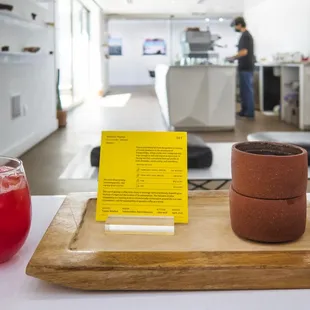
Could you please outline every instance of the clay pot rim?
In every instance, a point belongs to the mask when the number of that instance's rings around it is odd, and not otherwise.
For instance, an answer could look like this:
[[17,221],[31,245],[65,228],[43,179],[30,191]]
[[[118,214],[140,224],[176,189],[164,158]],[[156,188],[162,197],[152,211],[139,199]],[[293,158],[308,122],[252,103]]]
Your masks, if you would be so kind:
[[[302,156],[308,153],[307,152],[307,151],[301,147],[298,146],[293,144],[285,143],[274,142],[262,141],[248,141],[246,142],[241,142],[237,143],[232,146],[233,151],[238,153],[245,154],[248,156],[255,157],[259,156],[260,157],[277,158],[281,157],[282,158],[288,158]],[[299,151],[299,153],[294,154],[284,155],[266,154],[262,154],[252,153],[242,150],[239,149],[240,146],[245,146],[248,145],[266,145],[271,146],[275,148],[281,147],[289,149]]]
[[[246,198],[257,200],[270,201],[283,201],[292,200],[300,197],[304,195],[294,196],[296,197],[282,198],[262,198],[254,197],[247,195],[245,195],[236,190],[233,186],[233,184],[231,184],[229,188],[229,192],[230,190],[243,197]],[[304,194],[307,195],[307,194],[308,193]]]

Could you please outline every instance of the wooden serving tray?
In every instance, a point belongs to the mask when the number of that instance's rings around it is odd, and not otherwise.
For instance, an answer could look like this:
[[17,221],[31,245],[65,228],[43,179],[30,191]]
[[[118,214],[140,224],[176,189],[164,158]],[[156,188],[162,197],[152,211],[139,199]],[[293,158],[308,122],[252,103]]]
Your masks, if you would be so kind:
[[95,194],[89,193],[72,194],[67,197],[45,234],[28,265],[26,274],[58,285],[85,290],[228,290],[245,289],[285,289],[310,288],[310,224],[303,238],[294,243],[275,245],[260,244],[242,240],[235,236],[230,226],[228,195],[226,191],[189,192],[189,225],[176,225],[176,234],[172,236],[122,235],[104,234],[104,224],[95,221],[95,209],[96,205]]

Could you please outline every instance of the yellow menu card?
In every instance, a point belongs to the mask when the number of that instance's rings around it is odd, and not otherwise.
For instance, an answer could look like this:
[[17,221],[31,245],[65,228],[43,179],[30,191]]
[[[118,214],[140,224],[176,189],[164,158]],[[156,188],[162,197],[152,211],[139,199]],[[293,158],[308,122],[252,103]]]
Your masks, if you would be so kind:
[[102,132],[100,161],[96,221],[105,221],[109,215],[148,216],[174,216],[176,223],[188,223],[188,195],[187,172],[187,133],[181,132]]

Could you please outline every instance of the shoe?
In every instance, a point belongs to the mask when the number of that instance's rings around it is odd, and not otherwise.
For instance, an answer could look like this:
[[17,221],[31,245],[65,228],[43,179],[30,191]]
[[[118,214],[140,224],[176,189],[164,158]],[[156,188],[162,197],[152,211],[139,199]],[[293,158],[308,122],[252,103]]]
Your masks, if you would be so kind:
[[241,112],[236,113],[236,116],[239,117],[245,117],[245,116],[244,112],[240,111]]

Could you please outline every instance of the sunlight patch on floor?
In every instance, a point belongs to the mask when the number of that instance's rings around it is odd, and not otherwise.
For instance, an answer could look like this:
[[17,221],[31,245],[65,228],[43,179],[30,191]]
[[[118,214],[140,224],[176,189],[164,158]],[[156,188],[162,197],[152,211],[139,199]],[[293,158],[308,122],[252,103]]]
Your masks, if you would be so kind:
[[99,104],[103,107],[125,107],[129,101],[132,95],[131,93],[123,93],[125,94],[109,95],[107,96],[99,99]]

